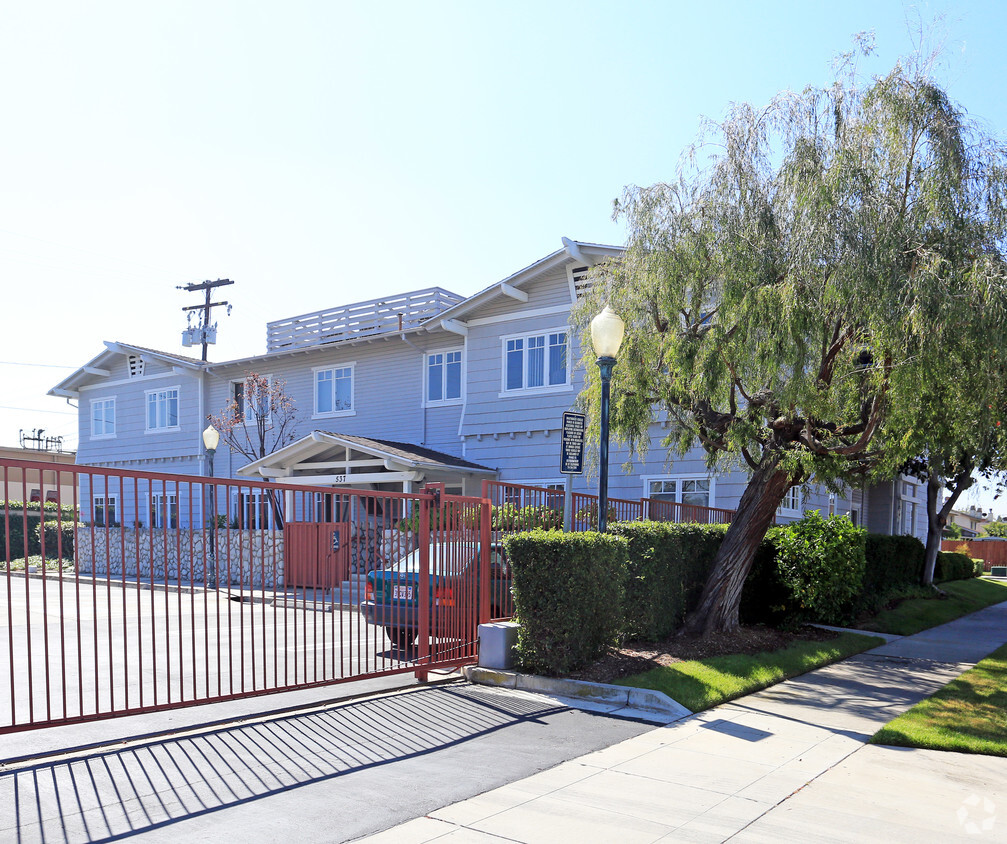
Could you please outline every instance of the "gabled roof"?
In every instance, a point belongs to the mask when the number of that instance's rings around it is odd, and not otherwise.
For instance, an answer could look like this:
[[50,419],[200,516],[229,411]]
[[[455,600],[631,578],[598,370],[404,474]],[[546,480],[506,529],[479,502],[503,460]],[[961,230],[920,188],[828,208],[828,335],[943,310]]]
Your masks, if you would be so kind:
[[[237,470],[236,474],[245,477],[263,477],[278,478],[289,477],[298,466],[303,471],[310,471],[312,462],[323,462],[323,458],[331,458],[336,450],[350,449],[370,456],[383,462],[386,469],[444,472],[449,471],[454,473],[496,475],[494,469],[419,445],[316,430],[310,434]],[[326,469],[331,470],[331,463],[336,461],[325,459]]]
[[107,365],[117,356],[127,356],[133,354],[140,356],[147,360],[158,360],[171,366],[197,371],[207,365],[202,361],[188,356],[165,352],[125,343],[106,341],[104,350],[48,391],[47,395],[62,397],[76,397],[81,386],[97,378],[106,377],[110,374]]
[[621,256],[624,251],[623,247],[574,241],[564,237],[562,248],[473,295],[456,305],[446,310],[430,321],[444,323],[459,319],[500,296],[508,296],[521,299],[521,287],[545,272],[563,266],[571,260],[587,266],[592,266],[607,259]]

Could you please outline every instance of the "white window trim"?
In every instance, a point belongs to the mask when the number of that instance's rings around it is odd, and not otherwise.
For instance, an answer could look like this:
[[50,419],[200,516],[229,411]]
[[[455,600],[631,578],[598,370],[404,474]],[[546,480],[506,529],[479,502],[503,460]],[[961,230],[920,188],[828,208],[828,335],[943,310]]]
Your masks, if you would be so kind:
[[[173,502],[175,506],[176,528],[172,528],[168,527],[167,529],[177,529],[181,523],[181,511],[179,505],[178,496],[178,492],[160,492],[158,493],[147,493],[144,497],[146,504],[146,515],[149,522],[148,527],[153,528],[155,527],[153,516],[154,505],[160,501],[167,499],[168,508],[158,511],[164,516],[168,516],[170,511],[170,506]],[[164,528],[164,526],[158,526],[158,530]]]
[[[430,350],[424,354],[423,363],[423,385],[424,407],[438,407],[456,405],[460,405],[464,403],[466,391],[466,364],[463,346],[454,346],[446,348]],[[446,355],[451,353],[459,353],[461,366],[460,381],[460,395],[456,398],[446,398],[435,400],[429,399],[429,363],[431,355]],[[446,362],[442,377],[442,386],[446,388]]]
[[[242,425],[246,427],[250,425],[254,427],[256,423],[254,419],[250,424],[247,411],[249,405],[247,391],[243,390]],[[244,385],[245,377],[238,379],[234,379],[230,381],[230,391],[228,403],[234,399],[234,387],[238,385]],[[270,388],[272,384],[273,374],[264,375]],[[268,425],[272,423],[271,409],[265,420]]]
[[[116,439],[117,433],[116,395],[110,396],[103,396],[89,399],[88,409],[90,421],[90,440]],[[113,412],[112,433],[95,434],[93,409],[92,405],[97,402],[111,402]]]
[[[122,525],[122,514],[119,507],[119,493],[102,493],[92,492],[91,497],[91,522],[97,526],[98,524],[95,517],[98,506],[105,508],[106,504],[99,505],[95,503],[100,499],[104,502],[111,501],[117,518],[112,523]],[[103,518],[101,526],[105,526],[105,521]]]
[[[650,486],[653,481],[668,481],[705,480],[709,481],[709,497],[707,507],[716,509],[716,478],[712,475],[701,473],[686,473],[684,474],[667,474],[643,476],[641,479],[643,483],[643,498],[651,498]],[[676,493],[678,499],[675,503],[681,504],[682,491],[680,484]]]
[[803,490],[799,487],[792,487],[785,492],[784,503],[792,494],[796,494],[797,508],[786,507],[782,502],[777,511],[777,515],[789,517],[803,517],[804,513],[804,503]]
[[[500,357],[501,369],[499,398],[569,392],[573,390],[572,367],[572,334],[569,326],[566,325],[500,336]],[[506,385],[507,373],[507,343],[511,340],[542,336],[561,332],[566,334],[566,383],[557,385],[545,385],[537,387],[524,387],[513,389],[507,389]],[[527,367],[527,345],[523,350],[525,365]]]
[[[311,386],[313,407],[312,419],[327,419],[331,418],[356,416],[356,403],[355,390],[356,384],[355,361],[350,362],[325,365],[312,368]],[[337,369],[350,369],[350,409],[327,412],[318,412],[317,374],[320,372],[336,370]]]
[[[145,425],[145,434],[156,435],[181,431],[182,408],[181,403],[181,392],[180,385],[174,385],[165,387],[151,389],[144,392],[143,416]],[[173,389],[176,393],[178,408],[177,417],[179,421],[177,425],[152,428],[148,427],[149,423],[149,398],[152,394],[172,391]]]
[[[242,498],[251,499],[257,515],[261,515],[261,509],[265,506],[265,526],[252,527],[251,530],[268,530],[274,528],[275,515],[271,503],[265,503],[268,498],[268,490],[256,487],[246,488],[231,489],[230,511],[227,518],[229,524],[236,519],[242,524],[244,515],[241,510],[241,504]],[[249,530],[249,526],[245,524],[243,530]],[[283,504],[281,500],[280,505],[282,510]]]

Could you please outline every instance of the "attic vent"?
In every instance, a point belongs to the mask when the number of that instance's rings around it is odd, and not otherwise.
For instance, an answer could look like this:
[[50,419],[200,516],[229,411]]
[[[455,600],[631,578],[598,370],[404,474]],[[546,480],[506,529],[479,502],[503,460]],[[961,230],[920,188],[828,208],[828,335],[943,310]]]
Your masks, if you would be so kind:
[[130,378],[135,378],[143,376],[144,372],[144,359],[138,355],[129,355],[128,360]]
[[571,270],[571,275],[573,280],[576,298],[580,298],[591,290],[592,285],[588,278],[589,267],[583,266],[581,267],[576,267]]

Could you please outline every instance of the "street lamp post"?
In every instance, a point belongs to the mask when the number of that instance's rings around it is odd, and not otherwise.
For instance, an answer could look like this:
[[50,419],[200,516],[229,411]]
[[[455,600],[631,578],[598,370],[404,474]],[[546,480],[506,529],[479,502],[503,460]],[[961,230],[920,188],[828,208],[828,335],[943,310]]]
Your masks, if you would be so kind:
[[625,326],[621,318],[607,305],[591,322],[592,345],[596,355],[601,377],[601,420],[598,531],[605,532],[607,528],[608,491],[609,435],[609,412],[610,382],[617,355],[623,339]]
[[[202,433],[202,437],[208,460],[208,477],[213,478],[213,461],[216,449],[219,443],[219,432],[210,424]],[[214,504],[215,500],[215,492],[212,484],[208,484],[208,490],[210,522],[210,554],[211,560],[215,560],[215,537],[216,517]]]

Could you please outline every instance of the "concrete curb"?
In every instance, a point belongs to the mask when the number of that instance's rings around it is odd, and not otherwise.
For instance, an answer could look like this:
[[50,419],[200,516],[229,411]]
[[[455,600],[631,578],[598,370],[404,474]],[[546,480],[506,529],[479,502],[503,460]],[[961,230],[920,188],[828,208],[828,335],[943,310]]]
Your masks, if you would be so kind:
[[646,689],[558,678],[552,678],[476,666],[466,666],[461,671],[468,681],[478,684],[501,687],[558,697],[571,701],[606,706],[613,712],[625,709],[627,714],[636,713],[640,716],[654,718],[663,722],[677,720],[690,716],[692,712],[663,693]]
[[839,633],[851,633],[883,639],[885,643],[891,643],[906,638],[902,635],[885,633],[881,632],[827,625],[825,624],[811,624],[811,626]]

